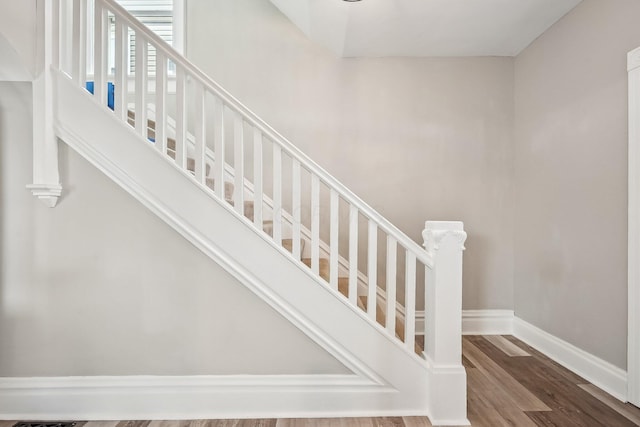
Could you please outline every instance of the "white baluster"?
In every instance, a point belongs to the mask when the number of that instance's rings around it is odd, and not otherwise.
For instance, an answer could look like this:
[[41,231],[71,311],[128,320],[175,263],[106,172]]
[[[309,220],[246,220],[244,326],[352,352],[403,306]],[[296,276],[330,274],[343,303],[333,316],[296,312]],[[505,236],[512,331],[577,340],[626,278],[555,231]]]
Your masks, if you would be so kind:
[[338,269],[339,247],[339,194],[333,189],[331,189],[330,196],[330,243],[329,266],[330,284],[333,289],[338,290]]
[[320,209],[320,202],[319,198],[320,182],[318,176],[312,173],[311,178],[311,269],[314,274],[319,274],[319,231]]
[[86,0],[73,0],[72,25],[72,40],[71,63],[72,70],[71,73],[74,81],[80,86],[84,87],[86,76],[86,21],[87,15],[86,6]]
[[148,73],[148,45],[141,33],[136,32],[135,41],[135,128],[138,134],[147,139],[147,95]]
[[243,117],[238,113],[234,111],[234,179],[235,183],[234,200],[235,211],[244,216],[244,146],[243,123]]
[[186,169],[187,149],[187,117],[186,94],[186,74],[183,68],[178,67],[176,71],[176,133],[175,160],[178,166],[182,169]]
[[214,104],[214,146],[215,156],[214,169],[215,191],[216,195],[222,200],[226,200],[225,191],[225,154],[224,131],[224,106],[222,100],[216,96]]
[[52,20],[52,33],[54,36],[52,42],[52,66],[56,68],[56,69],[60,69],[60,60],[61,38],[60,24],[61,5],[60,0],[52,0],[52,9],[53,13]]
[[273,145],[273,239],[278,245],[282,245],[282,159],[281,146],[274,142]]
[[263,151],[263,146],[262,133],[258,128],[254,128],[253,146],[254,148],[254,224],[259,230],[263,230]]
[[301,235],[301,211],[302,207],[301,202],[301,166],[299,161],[295,157],[292,161],[292,211],[293,217],[292,232],[292,254],[295,259],[300,260],[301,256],[301,245],[300,241]]
[[391,235],[387,235],[386,277],[386,328],[389,334],[395,337],[396,313],[396,276],[397,254],[397,244],[395,239]]
[[376,321],[377,285],[377,225],[373,220],[369,219],[368,226],[368,285],[367,308],[367,312],[370,318]]
[[413,352],[415,348],[415,333],[416,289],[416,257],[414,253],[406,249],[405,262],[405,338],[405,345],[409,351]]
[[157,149],[165,155],[167,151],[166,126],[166,107],[167,85],[167,60],[161,51],[156,51],[156,90],[155,97],[156,105],[155,128],[155,144]]
[[350,205],[349,237],[349,272],[348,295],[352,304],[357,305],[358,270],[358,209],[354,206]]
[[106,33],[106,11],[101,0],[96,0],[94,7],[94,95],[97,101],[102,105],[106,105],[106,75],[105,71],[106,61],[107,42]]
[[195,178],[198,183],[205,184],[205,163],[206,159],[205,155],[206,141],[206,126],[205,103],[205,91],[203,85],[199,83],[195,83],[195,109],[194,120],[195,132],[194,139],[195,137],[194,157],[195,163],[194,172]]
[[[127,102],[128,86],[128,74],[127,67],[128,57],[127,39],[128,27],[120,17],[116,17],[115,28],[115,62],[114,91],[114,110],[118,118],[123,122],[127,122],[128,116]],[[85,1],[75,0],[81,4]]]

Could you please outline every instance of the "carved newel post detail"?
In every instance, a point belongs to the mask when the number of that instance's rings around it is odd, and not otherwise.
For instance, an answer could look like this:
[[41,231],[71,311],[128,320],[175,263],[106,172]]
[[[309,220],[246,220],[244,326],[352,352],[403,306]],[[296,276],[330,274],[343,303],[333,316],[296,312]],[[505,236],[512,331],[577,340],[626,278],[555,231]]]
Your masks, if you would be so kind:
[[54,207],[62,190],[59,179],[58,162],[58,149],[57,140],[54,132],[53,97],[53,85],[51,68],[57,61],[57,46],[58,34],[57,21],[55,17],[58,12],[58,0],[37,0],[36,9],[38,22],[36,51],[37,57],[37,74],[34,79],[32,87],[33,95],[33,183],[27,186],[35,196],[49,207]]
[[466,372],[462,364],[462,256],[467,235],[461,221],[426,221],[423,235],[425,247],[435,262],[432,269],[427,268],[425,278],[425,356],[431,370],[432,376],[429,386],[429,394],[431,402],[432,419],[444,424],[466,424]]

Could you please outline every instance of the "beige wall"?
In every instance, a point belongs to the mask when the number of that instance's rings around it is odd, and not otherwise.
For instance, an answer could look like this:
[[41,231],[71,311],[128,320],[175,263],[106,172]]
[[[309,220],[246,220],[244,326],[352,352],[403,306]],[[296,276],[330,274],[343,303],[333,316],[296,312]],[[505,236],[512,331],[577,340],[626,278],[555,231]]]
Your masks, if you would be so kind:
[[36,74],[36,29],[37,21],[35,0],[24,0],[20,1],[0,0],[0,7],[2,11],[0,15],[0,59],[0,81],[31,81]]
[[26,187],[31,177],[31,87],[28,83],[0,83],[0,376],[130,375],[135,374],[177,375],[202,374],[261,374],[344,373],[346,369],[208,258],[73,151],[61,144],[60,159],[64,195],[56,209],[49,209],[32,197]]
[[515,138],[515,307],[516,315],[554,335],[622,368],[626,368],[627,276],[627,93],[626,53],[640,45],[640,27],[637,22],[640,11],[638,0],[584,0],[581,4],[550,29],[516,58],[515,74],[516,114]]
[[421,232],[427,219],[463,220],[469,235],[465,254],[464,307],[468,309],[507,309],[512,307],[513,256],[512,191],[513,58],[413,59],[408,58],[340,59],[309,41],[267,0],[188,0],[187,5],[187,56],[196,64],[322,166],[416,241],[422,243]]

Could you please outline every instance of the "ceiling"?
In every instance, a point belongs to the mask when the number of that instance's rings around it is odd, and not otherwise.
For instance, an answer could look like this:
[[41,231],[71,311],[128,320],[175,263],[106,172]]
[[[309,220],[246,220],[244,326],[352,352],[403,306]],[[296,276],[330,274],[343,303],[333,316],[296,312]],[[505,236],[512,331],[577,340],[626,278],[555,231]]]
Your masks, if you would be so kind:
[[353,2],[338,0],[270,0],[312,40],[327,47],[339,56],[348,57],[419,56],[515,56],[558,20],[577,5],[582,0],[364,0]]

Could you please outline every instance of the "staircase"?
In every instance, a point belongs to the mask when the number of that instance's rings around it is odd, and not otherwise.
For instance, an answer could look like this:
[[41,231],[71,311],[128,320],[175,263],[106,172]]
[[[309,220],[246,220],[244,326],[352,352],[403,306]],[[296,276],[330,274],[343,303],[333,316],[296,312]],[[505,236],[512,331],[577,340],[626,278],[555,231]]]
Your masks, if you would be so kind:
[[[375,307],[375,320],[381,327],[386,327],[386,314],[380,305],[386,305],[386,298],[375,296],[376,301],[369,305],[367,294],[358,293],[357,300],[357,305],[362,311],[367,312],[369,306]],[[404,314],[396,311],[394,322],[395,326],[395,337],[404,342],[405,327],[404,320]],[[319,257],[318,275],[328,283],[330,282],[330,259],[325,257]],[[235,189],[234,183],[228,180],[224,184],[224,198],[229,205],[234,206],[234,200],[233,196]],[[338,276],[338,290],[345,298],[349,298],[349,276]],[[254,200],[244,200],[244,214],[250,221],[254,221]],[[176,141],[174,137],[167,136],[167,155],[174,160],[176,159]],[[211,163],[205,162],[205,185],[215,192],[215,180],[209,177],[211,170]],[[152,119],[147,119],[147,133],[149,141],[155,142],[156,121]],[[282,247],[293,255],[293,238],[282,238]],[[196,160],[192,157],[187,157],[186,168],[191,174],[195,176],[195,164]],[[264,220],[262,229],[272,237],[273,224],[272,220]],[[135,127],[135,111],[128,109],[127,114],[127,122],[130,126]],[[415,351],[417,355],[422,356],[423,350],[418,337],[415,341]],[[307,242],[303,237],[299,239],[299,250],[300,254],[304,253],[304,249]],[[312,258],[306,257],[299,258],[307,267],[312,268]],[[193,135],[188,135],[187,140],[190,146],[195,146]],[[209,152],[207,157],[213,160],[213,154]],[[151,110],[148,115],[153,115],[155,111]],[[175,126],[169,126],[174,132]]]
[[[466,425],[466,375],[461,363],[461,270],[463,244],[466,237],[460,222],[428,222],[424,231],[425,248],[418,245],[138,21],[112,0],[37,0],[44,10],[45,58],[44,80],[33,88],[42,96],[45,111],[37,117],[59,140],[73,148],[239,280],[353,372],[352,376],[334,381],[329,390],[310,389],[304,412],[318,416],[373,415],[426,415],[439,425]],[[425,294],[424,349],[416,331],[417,292]],[[34,194],[53,198],[42,189],[60,184],[37,181],[48,174],[35,172],[41,162],[34,159]],[[243,403],[250,416],[274,414],[251,399]],[[209,417],[224,416],[227,412],[209,401],[206,411],[198,406],[197,415]],[[291,399],[272,403],[282,412],[295,405]],[[44,152],[37,143],[54,150],[47,138],[34,142],[34,152]],[[135,47],[129,52],[129,34],[135,34]],[[155,56],[155,73],[150,72],[149,59]],[[93,81],[93,94],[85,89],[86,81]]]

